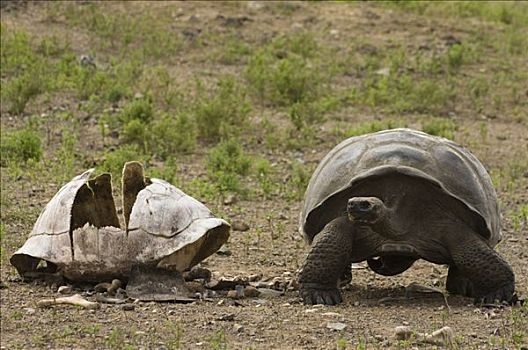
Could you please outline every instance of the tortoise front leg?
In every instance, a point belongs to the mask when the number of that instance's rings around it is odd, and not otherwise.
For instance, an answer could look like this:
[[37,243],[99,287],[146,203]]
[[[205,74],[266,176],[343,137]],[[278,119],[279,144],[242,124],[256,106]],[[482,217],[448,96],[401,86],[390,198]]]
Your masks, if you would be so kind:
[[353,237],[353,224],[344,216],[335,219],[326,225],[322,231],[316,236],[299,275],[300,295],[304,303],[309,304],[322,304],[333,305],[341,303],[342,299],[338,287],[338,282],[341,276],[345,273],[345,269],[350,267],[351,261]]
[[457,270],[449,271],[455,273],[448,282],[448,289],[452,290],[456,290],[454,283],[465,280],[459,276],[462,276],[471,281],[471,286],[464,287],[458,286],[459,292],[463,289],[463,294],[468,294],[474,297],[476,302],[492,303],[496,300],[509,302],[513,299],[515,279],[512,269],[508,263],[495,251],[491,248],[479,237],[472,233],[463,235],[463,238],[450,248],[452,258]]

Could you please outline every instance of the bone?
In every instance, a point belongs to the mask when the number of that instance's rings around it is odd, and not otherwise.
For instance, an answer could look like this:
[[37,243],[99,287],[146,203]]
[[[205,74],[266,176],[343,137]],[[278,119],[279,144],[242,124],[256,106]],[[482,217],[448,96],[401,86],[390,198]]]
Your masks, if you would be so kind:
[[43,299],[37,302],[37,307],[46,307],[54,305],[65,304],[80,306],[86,309],[96,309],[100,308],[100,304],[95,302],[91,302],[85,299],[78,294],[74,294],[74,295],[66,297],[55,298],[49,299]]

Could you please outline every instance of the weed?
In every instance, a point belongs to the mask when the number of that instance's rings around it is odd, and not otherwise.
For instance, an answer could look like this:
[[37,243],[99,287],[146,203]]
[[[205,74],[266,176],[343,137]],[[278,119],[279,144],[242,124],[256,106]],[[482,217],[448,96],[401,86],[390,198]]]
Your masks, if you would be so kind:
[[191,118],[189,114],[185,113],[180,113],[174,118],[167,116],[153,123],[150,138],[150,148],[152,152],[164,159],[172,156],[177,153],[184,153],[192,151],[195,147],[198,130],[197,129],[195,120]]
[[107,172],[111,173],[113,178],[119,178],[123,167],[125,163],[131,161],[135,160],[140,161],[145,161],[149,158],[141,152],[139,148],[135,145],[124,145],[114,150],[109,152],[104,155],[104,160],[100,166],[101,170]]
[[227,339],[223,330],[219,330],[214,333],[209,339],[209,343],[213,350],[227,350],[228,348],[228,343]]
[[120,328],[116,327],[113,327],[107,338],[105,342],[107,346],[111,349],[117,349],[122,348],[125,338],[125,336]]
[[119,120],[125,125],[133,120],[137,120],[145,124],[150,123],[153,119],[153,109],[152,102],[150,98],[139,98],[135,99],[125,106],[122,112],[119,116]]
[[0,261],[3,261],[4,245],[5,227],[5,226],[4,222],[0,222]]
[[3,133],[0,142],[0,152],[1,156],[0,163],[3,167],[12,162],[17,163],[26,162],[30,160],[38,162],[41,157],[43,152],[41,144],[41,139],[38,133],[30,127],[26,127],[25,129],[12,131]]
[[453,120],[445,118],[427,118],[422,121],[422,131],[423,131],[429,134],[439,136],[453,140],[455,135],[454,133],[457,129],[457,124]]
[[459,44],[454,44],[456,45],[451,46],[447,52],[447,60],[448,66],[451,71],[454,71],[458,69],[464,62],[464,58],[465,48],[464,46]]
[[223,137],[236,136],[243,130],[247,124],[247,118],[251,108],[249,103],[246,99],[245,94],[241,87],[237,85],[233,77],[225,77],[219,81],[211,96],[207,96],[201,83],[198,83],[198,95],[202,97],[196,103],[193,109],[197,125],[197,129],[200,136],[208,140],[217,140]]
[[171,334],[170,338],[165,341],[166,346],[169,350],[173,350],[180,349],[181,345],[182,331],[179,325],[175,325],[171,322],[167,322],[166,325],[167,329],[170,330]]
[[209,176],[214,179],[220,192],[236,192],[241,193],[245,191],[240,181],[241,177],[248,174],[251,166],[251,161],[250,157],[246,155],[237,140],[233,139],[229,139],[220,143],[209,151],[207,159],[207,167]]
[[288,182],[288,187],[290,190],[290,192],[286,193],[287,199],[292,200],[298,200],[302,198],[307,185],[310,178],[311,173],[306,166],[301,163],[297,161],[293,161],[290,166],[290,174]]
[[144,122],[139,119],[132,119],[124,125],[122,133],[123,140],[128,143],[133,143],[139,146],[142,150],[146,151],[147,141],[146,137],[148,133],[147,127]]
[[7,82],[2,90],[3,99],[8,103],[10,112],[16,114],[21,114],[25,109],[28,102],[45,91],[48,87],[47,82],[45,79],[46,73],[43,72],[43,68],[40,64],[35,64],[19,76]]

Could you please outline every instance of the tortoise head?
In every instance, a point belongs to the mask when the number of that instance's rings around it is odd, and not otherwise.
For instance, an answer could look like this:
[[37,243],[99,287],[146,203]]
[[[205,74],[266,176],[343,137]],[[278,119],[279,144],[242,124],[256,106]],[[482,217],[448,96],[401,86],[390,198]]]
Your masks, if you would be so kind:
[[387,212],[387,208],[383,202],[383,201],[376,197],[353,197],[348,200],[347,209],[348,216],[351,221],[356,222],[367,225],[374,224],[384,217]]

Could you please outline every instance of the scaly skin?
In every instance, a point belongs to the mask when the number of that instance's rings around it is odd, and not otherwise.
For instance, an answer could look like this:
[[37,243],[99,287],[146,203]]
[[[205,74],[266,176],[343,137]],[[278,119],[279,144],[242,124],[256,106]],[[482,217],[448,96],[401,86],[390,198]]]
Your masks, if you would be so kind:
[[299,277],[300,289],[300,296],[306,304],[322,304],[333,305],[341,303],[342,299],[337,285],[339,279],[344,273],[346,268],[350,266],[351,260],[353,240],[353,226],[346,216],[342,216],[335,219],[326,225],[325,227],[315,238],[310,251],[301,270]]
[[465,235],[459,235],[463,238],[449,246],[454,264],[450,269],[446,286],[449,292],[470,296],[475,298],[475,302],[492,303],[496,300],[509,302],[513,299],[515,279],[514,274],[509,264],[495,251],[486,244],[481,238],[474,234],[469,234]]

